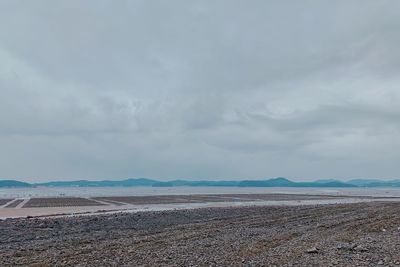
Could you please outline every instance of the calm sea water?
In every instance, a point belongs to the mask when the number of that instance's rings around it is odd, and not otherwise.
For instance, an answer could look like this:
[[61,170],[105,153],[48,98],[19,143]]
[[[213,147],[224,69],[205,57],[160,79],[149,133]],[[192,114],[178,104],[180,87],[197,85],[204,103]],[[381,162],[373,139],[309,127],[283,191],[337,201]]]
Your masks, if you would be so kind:
[[400,188],[249,188],[227,187],[177,187],[165,188],[143,187],[89,187],[85,188],[79,187],[39,187],[35,188],[4,188],[0,189],[0,198],[18,198],[41,197],[55,197],[62,196],[85,197],[110,196],[135,196],[158,195],[202,194],[237,194],[260,193],[276,193],[299,194],[337,195],[356,196],[396,197],[400,197]]

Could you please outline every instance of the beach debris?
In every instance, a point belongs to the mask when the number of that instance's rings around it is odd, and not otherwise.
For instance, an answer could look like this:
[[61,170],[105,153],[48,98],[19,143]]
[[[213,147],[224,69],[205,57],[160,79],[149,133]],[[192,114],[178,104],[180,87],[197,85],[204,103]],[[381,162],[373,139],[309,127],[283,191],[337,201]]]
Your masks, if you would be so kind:
[[360,245],[359,245],[355,247],[354,250],[360,252],[367,252],[368,250],[368,249]]
[[337,247],[337,249],[342,250],[352,250],[358,245],[351,243],[340,243]]
[[317,247],[313,247],[309,249],[306,251],[306,252],[310,254],[315,254],[319,253],[319,249]]
[[344,250],[360,252],[367,252],[368,250],[367,248],[361,245],[359,245],[352,243],[342,243],[337,246],[338,251],[339,250]]

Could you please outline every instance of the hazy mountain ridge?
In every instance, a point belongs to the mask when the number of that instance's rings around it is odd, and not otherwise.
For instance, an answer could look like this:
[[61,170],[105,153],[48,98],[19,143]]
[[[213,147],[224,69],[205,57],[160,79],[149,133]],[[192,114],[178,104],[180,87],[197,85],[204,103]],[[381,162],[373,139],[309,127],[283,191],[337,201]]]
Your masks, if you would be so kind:
[[0,180],[0,188],[6,188],[11,187],[15,188],[20,187],[31,187],[34,186],[30,184],[25,182],[22,182],[14,180]]
[[110,180],[92,181],[85,180],[67,181],[56,181],[41,183],[29,183],[12,180],[0,180],[0,188],[42,187],[122,187],[132,187],[136,186],[159,187],[176,187],[180,186],[201,187],[268,187],[338,187],[342,188],[353,187],[400,187],[400,180],[393,180],[385,181],[374,179],[354,179],[345,182],[333,179],[310,181],[312,182],[295,182],[285,178],[280,177],[264,180],[245,180],[233,181],[229,180],[217,181],[191,181],[182,179],[167,181],[161,181],[145,178],[136,178],[114,181]]
[[42,183],[36,183],[32,185],[37,186],[66,187],[106,187],[121,186],[125,187],[134,186],[151,186],[157,182],[159,181],[145,178],[138,178],[136,179],[129,179],[114,181],[110,180],[94,181],[83,180],[73,181],[58,181]]
[[360,187],[400,187],[400,180],[389,180],[385,181],[374,179],[368,180],[370,179],[354,179],[347,182],[356,185]]

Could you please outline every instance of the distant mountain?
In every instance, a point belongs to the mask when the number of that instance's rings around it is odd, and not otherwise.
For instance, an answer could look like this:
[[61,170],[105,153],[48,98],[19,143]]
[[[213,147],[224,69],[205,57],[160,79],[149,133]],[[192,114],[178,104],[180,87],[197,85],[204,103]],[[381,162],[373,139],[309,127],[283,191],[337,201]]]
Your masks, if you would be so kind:
[[31,187],[32,185],[28,183],[24,182],[22,182],[14,180],[0,180],[0,188],[14,188],[19,187],[17,188],[24,187]]
[[342,182],[335,179],[320,179],[322,180],[317,180],[313,182],[316,183],[320,183],[324,184],[332,182]]
[[376,183],[376,182],[378,183],[382,181],[383,180],[373,179],[353,179],[346,182],[352,184],[359,186],[364,186],[371,183]]
[[281,178],[277,178],[266,180],[248,180],[240,181],[238,185],[240,187],[292,187],[296,185],[296,183],[289,180],[285,178],[279,177]]
[[124,187],[141,186],[152,186],[153,184],[158,182],[158,181],[145,178],[139,178],[135,179],[129,179],[117,181],[106,180],[100,181],[90,181],[86,180],[70,181],[60,181],[41,183],[37,183],[33,185],[37,186],[41,186],[60,187],[111,187],[120,186]]
[[174,187],[175,185],[174,186],[173,182],[157,182],[153,184],[152,187]]
[[192,181],[187,184],[190,186],[204,186],[225,187],[229,187],[236,186],[238,185],[238,181]]
[[354,179],[349,181],[348,182],[348,183],[356,185],[359,187],[400,187],[400,180],[389,180],[383,181],[385,180],[371,179],[372,180],[366,179]]
[[333,180],[329,181],[323,182],[320,181],[318,182],[300,183],[301,184],[305,184],[304,187],[342,187],[340,188],[347,187],[357,187],[356,185],[339,181]]
[[174,181],[161,182],[157,182],[152,185],[154,187],[165,187],[182,186],[186,186],[197,187],[201,186],[208,187],[206,186],[220,187],[222,186],[227,187],[238,186],[239,182],[240,181],[198,181],[178,180],[172,180]]
[[137,186],[158,187],[176,187],[180,186],[199,187],[266,187],[336,187],[340,188],[355,187],[400,187],[400,180],[396,180],[384,181],[376,179],[355,179],[345,182],[333,179],[320,180],[309,182],[295,182],[283,177],[262,180],[220,181],[191,181],[182,179],[167,181],[161,181],[145,178],[128,179],[116,181],[109,180],[95,181],[82,180],[72,181],[57,181],[41,183],[36,183],[32,184],[13,180],[0,180],[0,187],[36,187],[40,186],[45,187],[133,187]]
[[285,178],[275,178],[275,179],[252,181],[243,181],[239,183],[240,188],[241,187],[356,187],[356,185],[354,185],[335,180],[320,180],[313,182],[294,182],[289,180]]

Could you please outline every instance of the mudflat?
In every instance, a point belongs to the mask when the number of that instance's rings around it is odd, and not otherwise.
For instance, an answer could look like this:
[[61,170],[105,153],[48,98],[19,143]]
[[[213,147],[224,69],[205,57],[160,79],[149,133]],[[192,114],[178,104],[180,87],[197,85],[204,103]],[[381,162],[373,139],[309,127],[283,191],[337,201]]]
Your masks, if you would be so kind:
[[400,266],[400,203],[388,202],[366,202],[368,203],[300,206],[261,206],[214,208],[169,211],[122,213],[104,215],[52,218],[8,219],[0,222],[0,261],[2,266],[14,266],[18,265],[31,266]]
[[90,198],[84,197],[55,197],[12,199],[4,199],[0,204],[0,219],[13,218],[45,216],[53,216],[57,215],[61,216],[113,212],[119,211],[132,212],[150,210],[154,211],[161,210],[187,209],[205,207],[220,207],[252,205],[300,205],[349,203],[383,200],[400,201],[400,198],[390,198],[386,197],[380,198],[371,197],[318,195],[281,194],[197,194],[195,195],[166,195],[132,196],[94,197]]

